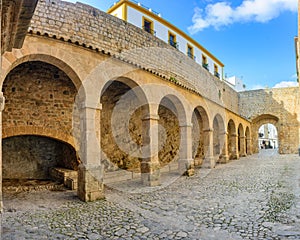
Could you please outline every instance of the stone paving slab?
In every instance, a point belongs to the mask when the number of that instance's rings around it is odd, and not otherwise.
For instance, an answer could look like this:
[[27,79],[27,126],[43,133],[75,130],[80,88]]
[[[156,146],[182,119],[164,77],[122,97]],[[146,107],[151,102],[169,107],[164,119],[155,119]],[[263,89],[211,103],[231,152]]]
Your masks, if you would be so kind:
[[[14,195],[6,195],[4,200],[5,210],[2,216],[2,239],[201,239],[205,240],[218,239],[300,239],[300,157],[296,155],[279,155],[272,151],[265,151],[259,154],[233,161],[224,165],[218,165],[214,170],[198,169],[194,177],[177,176],[175,180],[168,183],[164,182],[162,187],[142,189],[138,182],[129,182],[109,187],[106,191],[106,200],[89,203],[80,202],[76,197],[76,193],[71,191],[59,192],[47,191],[26,193]],[[162,180],[170,180],[173,176],[163,176]]]

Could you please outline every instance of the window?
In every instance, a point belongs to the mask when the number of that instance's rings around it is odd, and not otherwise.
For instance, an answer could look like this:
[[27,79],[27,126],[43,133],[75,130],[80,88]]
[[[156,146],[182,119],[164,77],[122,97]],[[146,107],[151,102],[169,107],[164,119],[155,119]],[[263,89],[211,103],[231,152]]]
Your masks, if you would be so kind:
[[214,65],[214,75],[218,78],[220,78],[220,75],[218,69],[218,67],[215,63]]
[[187,55],[191,58],[195,60],[194,51],[193,47],[188,44],[187,47]]
[[178,47],[178,43],[176,41],[176,35],[169,32],[169,44],[175,48],[177,49]]
[[147,32],[153,35],[155,35],[155,31],[153,29],[153,22],[151,20],[147,19],[144,17],[143,18],[143,29]]
[[209,69],[207,61],[207,57],[204,55],[202,55],[202,65],[206,70],[210,70]]

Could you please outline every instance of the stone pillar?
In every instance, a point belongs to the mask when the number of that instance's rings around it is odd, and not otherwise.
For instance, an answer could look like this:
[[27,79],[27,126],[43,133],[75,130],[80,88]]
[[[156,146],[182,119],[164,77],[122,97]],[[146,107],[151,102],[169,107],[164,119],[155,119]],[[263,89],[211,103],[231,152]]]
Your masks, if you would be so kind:
[[247,156],[246,151],[246,138],[245,136],[241,136],[239,137],[240,145],[240,150],[239,155],[240,157],[244,157]]
[[103,189],[103,169],[101,165],[100,125],[101,104],[92,104],[84,103],[80,110],[80,151],[81,163],[79,167],[78,174],[78,197],[83,201],[93,201],[104,198]]
[[159,148],[158,139],[158,124],[159,116],[154,114],[150,114],[143,118],[143,123],[142,130],[143,128],[142,139],[143,145],[142,152],[141,173],[142,181],[143,185],[148,186],[156,186],[160,185],[160,165],[158,155]]
[[246,138],[246,154],[248,155],[252,155],[253,153],[252,152],[252,148],[251,144],[252,144],[251,138]]
[[202,132],[204,132],[205,140],[205,145],[204,147],[205,151],[205,155],[203,165],[204,168],[214,168],[216,164],[213,148],[214,148],[213,137],[214,139],[213,133],[213,129],[207,129]]
[[0,210],[1,214],[3,210],[3,205],[2,188],[2,113],[4,109],[5,101],[5,99],[3,95],[3,92],[0,92]]
[[191,124],[189,125],[184,125],[180,126],[180,133],[181,137],[180,140],[179,159],[178,165],[180,174],[186,174],[190,176],[194,175],[194,161],[192,157],[192,126]]
[[231,134],[230,137],[231,145],[231,149],[229,149],[230,153],[231,159],[239,159],[238,144],[238,136],[235,132],[234,134]]
[[223,132],[225,133],[221,134],[220,138],[221,136],[221,138],[224,142],[222,152],[221,159],[220,163],[227,163],[229,162],[228,147],[228,134],[227,132]]

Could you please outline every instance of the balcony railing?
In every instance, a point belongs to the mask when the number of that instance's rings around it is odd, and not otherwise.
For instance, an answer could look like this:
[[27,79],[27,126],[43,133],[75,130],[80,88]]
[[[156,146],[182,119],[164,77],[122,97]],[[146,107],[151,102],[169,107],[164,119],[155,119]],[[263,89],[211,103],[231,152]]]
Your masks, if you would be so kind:
[[179,46],[177,42],[170,40],[169,39],[169,44],[175,48],[178,49]]
[[218,78],[220,78],[220,74],[216,71],[214,72],[214,76],[216,76]]
[[196,55],[195,57],[192,53],[188,52],[187,55],[194,60],[196,60]]
[[155,36],[156,36],[156,31],[155,31],[148,27],[144,26],[142,27],[143,29],[144,30],[149,33]]
[[203,68],[206,68],[204,69],[209,70],[209,66],[208,63],[202,63]]

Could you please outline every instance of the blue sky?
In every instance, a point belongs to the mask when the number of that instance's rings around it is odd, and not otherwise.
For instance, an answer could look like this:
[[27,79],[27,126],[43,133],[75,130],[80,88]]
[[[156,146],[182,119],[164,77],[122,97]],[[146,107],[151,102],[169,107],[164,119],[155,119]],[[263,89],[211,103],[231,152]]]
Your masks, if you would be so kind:
[[[229,77],[234,75],[242,78],[247,87],[247,90],[268,87],[273,87],[281,82],[280,86],[286,86],[290,83],[281,83],[284,82],[294,82],[291,84],[296,84],[296,63],[295,56],[294,37],[298,35],[297,30],[297,0],[178,0],[174,1],[166,0],[138,0],[143,4],[162,14],[162,17],[171,23],[190,35],[225,64],[224,72]],[[79,0],[79,2],[86,3],[99,9],[105,11],[116,1],[113,0]],[[76,2],[74,0],[67,1]]]

